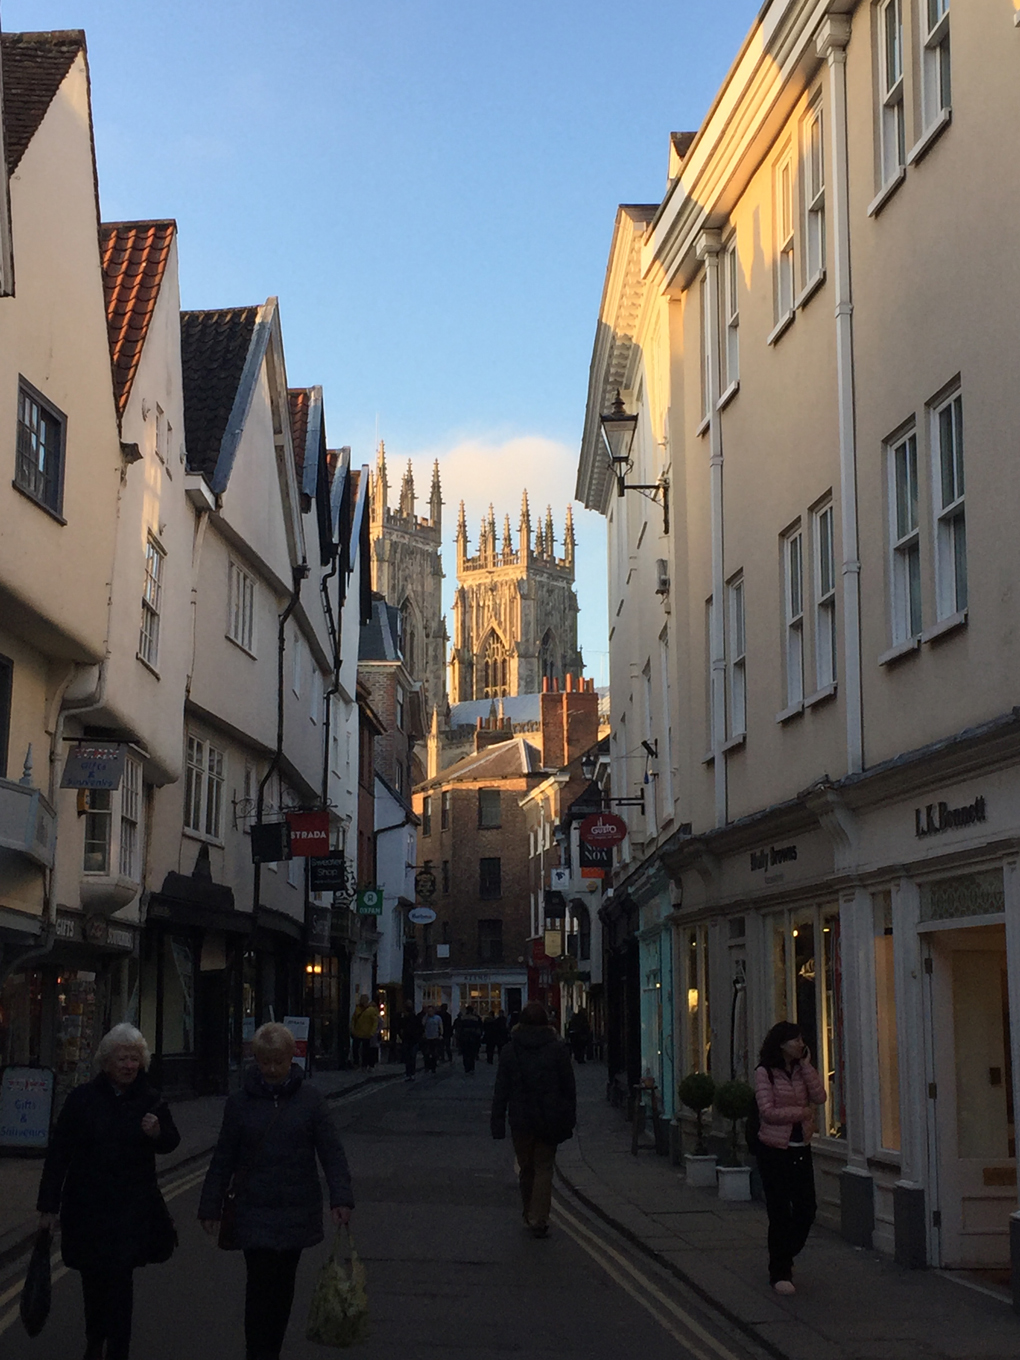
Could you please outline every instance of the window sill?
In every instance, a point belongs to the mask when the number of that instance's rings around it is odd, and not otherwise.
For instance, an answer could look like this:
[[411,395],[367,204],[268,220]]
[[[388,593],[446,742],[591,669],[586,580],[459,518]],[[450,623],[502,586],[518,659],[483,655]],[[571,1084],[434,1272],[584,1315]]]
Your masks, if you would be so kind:
[[802,715],[805,705],[803,701],[798,701],[780,712],[776,714],[775,720],[777,724],[784,725],[796,717]]
[[716,411],[720,412],[725,409],[740,390],[740,381],[737,379],[730,384],[722,394],[716,404]]
[[907,156],[906,162],[908,166],[916,165],[925,157],[934,144],[950,124],[952,120],[952,108],[944,108],[934,122],[910,151]]
[[919,635],[898,644],[879,656],[878,661],[879,666],[885,666],[896,663],[905,657],[918,651],[921,639]]
[[223,848],[224,844],[223,840],[217,837],[210,836],[187,827],[182,827],[182,835],[186,838],[197,841],[216,847]]
[[878,1148],[867,1156],[867,1163],[870,1168],[899,1172],[901,1168],[901,1158],[899,1153]]
[[143,667],[159,681],[161,678],[160,671],[140,653],[136,651],[136,658]]
[[728,753],[734,750],[744,747],[746,740],[746,732],[740,732],[732,737],[723,745],[722,749],[724,753]]
[[26,499],[53,519],[62,526],[66,526],[67,522],[62,515],[19,484],[16,480],[12,480],[12,485],[16,491]]
[[818,690],[804,700],[804,708],[809,709],[823,703],[832,698],[834,698],[837,692],[837,682],[832,682]]
[[868,217],[876,217],[906,179],[906,166],[901,166],[895,175],[879,192],[869,205],[866,211]]
[[696,437],[700,437],[708,431],[711,422],[711,418],[710,414],[704,416],[699,424],[696,428],[695,433]]
[[968,617],[968,609],[963,609],[941,620],[921,634],[921,642],[927,644],[935,642],[966,625]]
[[250,649],[227,632],[224,636],[229,641],[239,650],[252,659],[257,659],[257,655]]
[[795,302],[795,310],[800,310],[806,305],[826,281],[826,269],[821,269],[806,285],[802,292]]
[[792,324],[795,319],[796,311],[791,308],[779,321],[766,338],[766,344],[770,346],[775,344]]

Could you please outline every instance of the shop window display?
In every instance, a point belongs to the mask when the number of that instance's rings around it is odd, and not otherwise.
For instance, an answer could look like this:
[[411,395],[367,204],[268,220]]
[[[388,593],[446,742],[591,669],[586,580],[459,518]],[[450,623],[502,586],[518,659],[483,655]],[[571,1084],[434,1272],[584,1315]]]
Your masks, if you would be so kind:
[[501,984],[472,983],[460,985],[460,1007],[462,1011],[469,1005],[474,1006],[476,1013],[480,1016],[498,1012],[501,1006]]
[[899,1078],[894,967],[894,949],[891,892],[885,891],[873,895],[876,999],[876,1032],[878,1059],[881,1147],[895,1152],[900,1149]]
[[94,972],[78,970],[61,973],[57,980],[58,1023],[56,1049],[56,1095],[58,1102],[73,1088],[90,1080],[92,1076],[92,1057],[100,1036],[98,1032],[96,976]]
[[42,990],[42,973],[38,970],[29,970],[9,975],[0,992],[0,1064],[32,1065],[39,1063],[39,1041],[41,1028]]
[[686,1072],[712,1072],[712,1035],[710,1019],[709,968],[709,953],[707,932],[705,926],[693,927],[687,932],[686,947],[686,987],[687,1003],[686,1026]]
[[182,936],[162,935],[150,943],[141,969],[141,1029],[155,1050],[156,1027],[157,969],[162,966],[163,991],[162,1042],[159,1049],[164,1056],[191,1055],[194,1051],[194,957],[191,942]]

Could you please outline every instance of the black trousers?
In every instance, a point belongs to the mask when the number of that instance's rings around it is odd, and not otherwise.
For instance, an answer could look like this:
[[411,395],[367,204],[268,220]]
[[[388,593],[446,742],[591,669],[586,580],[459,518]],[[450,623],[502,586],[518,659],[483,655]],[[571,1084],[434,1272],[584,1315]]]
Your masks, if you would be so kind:
[[245,1335],[248,1360],[278,1360],[289,1321],[293,1300],[300,1250],[278,1251],[263,1249],[246,1249],[244,1253],[247,1270],[245,1305]]
[[128,1360],[132,1319],[133,1293],[133,1277],[131,1269],[117,1271],[95,1272],[81,1272],[87,1344],[90,1351],[101,1354],[104,1341],[108,1360]]
[[775,1149],[760,1145],[757,1158],[765,1196],[768,1218],[769,1275],[771,1283],[792,1278],[793,1261],[803,1248],[816,1215],[816,1200],[810,1148]]

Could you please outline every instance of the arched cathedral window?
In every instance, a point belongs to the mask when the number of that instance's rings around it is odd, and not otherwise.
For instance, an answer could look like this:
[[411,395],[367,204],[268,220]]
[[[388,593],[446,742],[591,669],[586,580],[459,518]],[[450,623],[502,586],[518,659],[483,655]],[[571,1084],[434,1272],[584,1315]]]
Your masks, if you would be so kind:
[[559,677],[558,652],[555,637],[552,630],[546,630],[542,640],[540,650],[540,678],[552,680]]
[[400,609],[401,629],[401,637],[400,642],[402,655],[406,669],[413,678],[419,678],[417,666],[417,639],[413,609],[409,598],[405,600]]
[[506,646],[495,632],[490,632],[485,642],[481,656],[482,698],[494,698],[509,695],[509,660]]

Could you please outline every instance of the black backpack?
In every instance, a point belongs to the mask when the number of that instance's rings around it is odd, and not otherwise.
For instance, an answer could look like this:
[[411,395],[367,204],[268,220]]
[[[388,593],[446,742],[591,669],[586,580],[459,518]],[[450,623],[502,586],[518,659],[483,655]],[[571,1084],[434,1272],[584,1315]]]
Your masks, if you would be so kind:
[[[762,1145],[760,1138],[761,1120],[760,1111],[756,1100],[752,1110],[745,1120],[744,1129],[745,1142],[749,1153],[757,1156]],[[771,1070],[766,1068],[770,1082],[774,1082]]]

